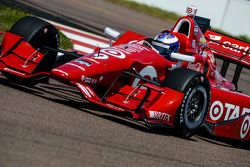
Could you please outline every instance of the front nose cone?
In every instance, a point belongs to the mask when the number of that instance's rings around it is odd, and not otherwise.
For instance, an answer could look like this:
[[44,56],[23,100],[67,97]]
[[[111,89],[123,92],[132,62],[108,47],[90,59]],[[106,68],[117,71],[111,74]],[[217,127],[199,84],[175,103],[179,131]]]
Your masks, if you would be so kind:
[[61,77],[65,78],[69,77],[69,73],[66,72],[62,70],[56,68],[52,70],[51,73],[52,76]]
[[76,64],[72,63],[66,63],[66,64],[59,67],[53,69],[51,72],[52,77],[58,80],[66,82],[74,81],[77,82],[81,82],[81,77],[83,74],[85,70],[84,68]]

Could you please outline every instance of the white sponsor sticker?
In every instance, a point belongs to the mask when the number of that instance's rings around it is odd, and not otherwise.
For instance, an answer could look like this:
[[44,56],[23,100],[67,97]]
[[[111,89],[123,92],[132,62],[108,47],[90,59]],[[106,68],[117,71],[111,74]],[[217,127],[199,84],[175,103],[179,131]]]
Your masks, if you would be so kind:
[[245,138],[249,131],[250,127],[250,117],[248,114],[248,117],[247,115],[243,121],[241,128],[240,135],[241,138]]
[[220,41],[222,38],[222,36],[210,35],[209,35],[211,40],[218,41]]
[[154,111],[149,111],[150,117],[151,118],[165,121],[169,121],[170,119],[170,115],[166,113]]
[[223,103],[219,101],[215,101],[211,106],[209,114],[211,120],[216,121],[223,119],[224,121],[236,119],[240,117],[241,116],[247,115],[243,121],[241,126],[240,135],[241,138],[245,138],[249,131],[250,125],[250,116],[246,114],[248,114],[250,113],[250,109],[246,108],[243,108],[243,109],[236,105],[228,103],[223,104]]
[[[147,66],[143,68],[139,73],[142,77],[149,76],[151,80],[152,80],[152,79],[157,77],[157,73],[155,68],[152,66]],[[133,83],[132,86],[135,87],[136,87],[140,80],[141,79],[136,78]]]
[[214,121],[219,120],[223,114],[224,108],[223,104],[219,101],[215,101],[211,106],[210,111],[210,118]]
[[216,121],[219,120],[224,114],[224,118],[222,118],[226,121],[227,120],[231,120],[239,117],[244,115],[248,113],[250,113],[250,109],[246,108],[243,108],[243,109],[236,105],[228,103],[223,104],[223,103],[219,101],[214,101],[210,108],[210,114],[209,112],[210,118],[214,121]]

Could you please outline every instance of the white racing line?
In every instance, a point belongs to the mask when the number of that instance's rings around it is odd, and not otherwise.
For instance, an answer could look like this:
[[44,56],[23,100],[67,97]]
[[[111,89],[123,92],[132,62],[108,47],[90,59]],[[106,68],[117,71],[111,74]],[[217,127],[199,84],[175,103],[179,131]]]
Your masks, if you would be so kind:
[[56,26],[62,33],[72,41],[73,45],[73,49],[79,52],[80,53],[85,54],[92,53],[96,47],[103,47],[101,48],[109,47],[109,41],[107,38],[100,36],[84,31],[61,24],[46,20]]

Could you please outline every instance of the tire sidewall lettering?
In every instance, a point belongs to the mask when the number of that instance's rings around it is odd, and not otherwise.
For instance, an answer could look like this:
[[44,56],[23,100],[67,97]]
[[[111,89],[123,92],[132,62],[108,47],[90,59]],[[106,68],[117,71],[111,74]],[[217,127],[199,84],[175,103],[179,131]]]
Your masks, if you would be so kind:
[[190,87],[187,92],[185,96],[184,95],[184,99],[181,106],[180,115],[180,124],[183,124],[184,122],[184,111],[186,103],[186,101],[192,89],[191,87]]

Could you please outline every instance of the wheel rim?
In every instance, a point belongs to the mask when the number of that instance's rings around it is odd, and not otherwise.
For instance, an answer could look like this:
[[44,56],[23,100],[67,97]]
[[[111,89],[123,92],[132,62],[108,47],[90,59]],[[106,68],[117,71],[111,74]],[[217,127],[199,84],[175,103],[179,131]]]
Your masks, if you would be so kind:
[[198,87],[193,88],[187,99],[185,106],[184,114],[184,118],[186,125],[189,129],[195,129],[199,127],[203,121],[203,120],[205,116],[207,105],[207,93],[204,87],[200,86],[196,86]]

